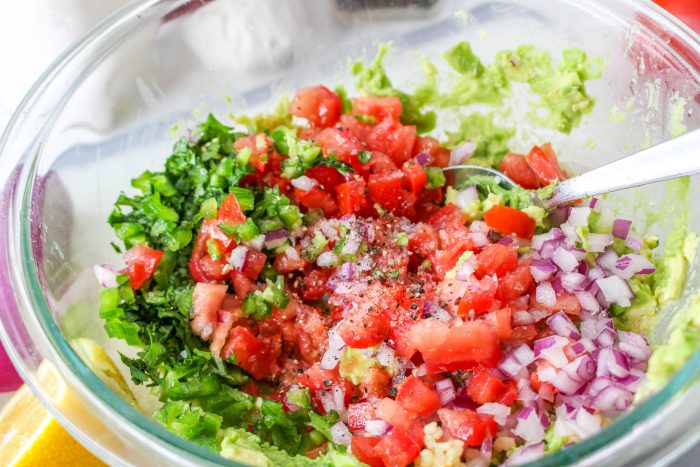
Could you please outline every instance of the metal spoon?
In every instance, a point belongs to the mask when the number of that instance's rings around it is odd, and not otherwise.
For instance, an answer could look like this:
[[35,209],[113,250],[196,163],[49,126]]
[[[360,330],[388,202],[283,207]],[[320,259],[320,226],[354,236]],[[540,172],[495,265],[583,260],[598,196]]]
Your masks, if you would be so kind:
[[[550,209],[580,199],[689,175],[700,173],[700,130],[694,130],[684,135],[643,150],[562,182],[556,186],[551,197],[541,200],[533,191],[532,203]],[[449,182],[454,185],[458,185],[469,177],[476,175],[488,175],[496,177],[505,188],[512,188],[516,186],[515,182],[499,171],[474,165],[462,165],[444,168]]]

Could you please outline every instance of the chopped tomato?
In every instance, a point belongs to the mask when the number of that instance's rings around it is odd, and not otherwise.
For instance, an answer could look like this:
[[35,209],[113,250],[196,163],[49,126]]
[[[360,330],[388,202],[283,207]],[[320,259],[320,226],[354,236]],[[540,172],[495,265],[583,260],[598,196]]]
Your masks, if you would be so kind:
[[440,400],[436,391],[431,388],[420,379],[414,376],[409,376],[399,387],[396,397],[396,401],[400,403],[405,409],[419,414],[424,417],[428,417],[434,413],[440,406]]
[[237,223],[245,222],[246,218],[234,194],[228,194],[217,211],[217,219]]
[[489,227],[498,232],[505,235],[509,235],[513,234],[519,237],[527,239],[531,239],[534,234],[536,226],[535,220],[525,213],[516,209],[507,206],[495,205],[483,214],[484,219]]
[[127,266],[125,271],[129,278],[132,289],[139,289],[153,274],[164,255],[162,251],[156,250],[144,245],[134,245],[126,252],[124,257]]
[[359,151],[363,150],[364,146],[358,138],[348,130],[336,128],[327,128],[318,134],[314,140],[321,148],[325,156],[328,157],[333,154],[340,160],[349,164],[357,170],[361,167],[358,158]]
[[416,126],[405,126],[391,119],[385,119],[372,128],[367,136],[366,141],[370,150],[383,152],[391,157],[395,164],[400,165],[407,160],[410,159],[416,135]]
[[242,270],[242,273],[247,277],[253,280],[257,280],[260,273],[264,267],[267,257],[265,254],[257,250],[249,249],[246,255]]
[[409,337],[413,345],[421,354],[430,372],[443,371],[451,371],[459,369],[469,369],[480,364],[487,366],[496,364],[501,355],[496,330],[489,324],[481,320],[473,321],[466,321],[456,320],[451,323],[445,323],[435,319],[428,319],[414,323],[409,332]]
[[368,164],[370,169],[370,172],[380,174],[386,172],[391,172],[395,171],[399,168],[388,155],[382,152],[374,151],[370,160]]
[[192,314],[191,327],[194,333],[207,341],[212,335],[215,329],[217,322],[217,313],[221,308],[228,288],[226,285],[212,284],[198,282],[195,286],[192,297]]
[[472,310],[476,315],[489,311],[493,305],[498,285],[497,280],[490,276],[486,276],[479,280],[470,277],[466,284],[466,291],[459,303],[458,314],[462,316],[468,316]]
[[508,153],[503,158],[499,166],[501,171],[519,185],[527,189],[536,189],[540,187],[540,183],[536,174],[530,167],[525,156],[520,154]]
[[390,330],[390,337],[394,344],[394,348],[397,355],[409,359],[413,356],[416,350],[410,338],[410,330],[415,321],[405,314],[399,314]]
[[381,399],[379,406],[379,414],[382,420],[400,430],[409,430],[414,424],[418,417],[416,413],[405,408],[395,400],[388,398]]
[[313,127],[329,127],[334,125],[338,120],[342,111],[342,103],[339,97],[325,86],[315,86],[300,89],[296,94],[291,104],[289,110],[291,114],[298,117],[307,119]]
[[400,117],[402,112],[401,100],[397,97],[361,97],[352,99],[352,115],[362,115],[373,116],[380,120],[386,118],[390,118],[397,121]]
[[371,466],[372,467],[382,467],[385,465],[381,458],[377,453],[375,448],[381,438],[373,437],[353,436],[351,444],[352,453],[356,456],[359,461]]
[[304,361],[310,365],[321,359],[323,353],[324,347],[327,343],[327,333],[326,322],[318,310],[314,307],[293,301],[287,307],[295,306],[296,316],[294,320],[296,342],[299,353]]
[[375,410],[373,404],[369,402],[359,402],[361,403],[349,404],[347,408],[347,425],[351,430],[355,431],[364,429],[366,421],[375,419],[376,417]]
[[390,329],[390,319],[387,312],[376,307],[367,310],[363,309],[354,309],[339,323],[337,331],[347,345],[352,348],[367,348],[380,343],[385,340],[389,333]]
[[359,140],[364,141],[369,133],[372,129],[371,125],[364,123],[358,120],[355,116],[347,114],[343,114],[340,118],[337,127],[347,130]]
[[294,247],[288,247],[288,249],[276,256],[273,265],[274,269],[281,273],[287,273],[303,269],[307,266],[308,262],[304,259]]
[[452,410],[443,408],[437,412],[443,427],[453,438],[461,440],[468,446],[476,447],[481,445],[486,438],[493,437],[497,432],[497,425],[494,420],[492,415],[481,414],[470,410]]
[[335,168],[325,165],[320,165],[307,169],[305,175],[317,181],[325,191],[330,192],[337,186],[345,182],[346,180],[344,176]]
[[498,378],[489,374],[481,370],[474,370],[467,386],[467,392],[470,398],[479,404],[491,403],[495,402],[509,405],[517,398],[518,392],[514,381],[504,382]]
[[468,219],[466,215],[457,207],[453,204],[449,203],[443,207],[428,220],[428,224],[437,230],[446,230],[448,232],[456,227],[464,227],[464,225]]
[[523,263],[517,267],[514,271],[510,272],[500,279],[496,297],[505,302],[509,302],[516,299],[527,292],[534,285],[534,280],[530,271],[529,263]]
[[436,154],[440,147],[438,142],[435,138],[429,137],[423,137],[417,136],[415,140],[414,145],[412,151],[412,156],[415,156],[421,153],[426,153],[434,158]]
[[233,362],[248,372],[256,379],[264,379],[275,375],[279,370],[276,360],[279,354],[268,339],[256,337],[246,327],[240,326],[234,326],[229,333],[229,338],[222,351],[222,358],[226,360],[233,359]]
[[493,325],[496,330],[498,339],[503,340],[508,339],[512,333],[511,320],[512,313],[510,307],[505,307],[482,315],[485,321]]
[[321,208],[326,216],[332,216],[337,210],[337,204],[329,194],[325,192],[318,186],[314,186],[311,190],[305,191],[298,188],[294,188],[295,195],[300,204],[305,207],[310,209],[317,208]]
[[386,467],[404,467],[412,463],[419,454],[423,446],[422,434],[422,430],[418,430],[418,436],[394,428],[389,434],[381,439],[375,446],[375,451]]
[[213,229],[220,230],[215,225],[213,219],[205,219],[197,235],[189,265],[190,272],[195,281],[213,283],[225,280],[228,274],[223,271],[227,264],[226,260],[222,258],[215,260],[209,255],[208,250],[207,242],[210,238],[210,233]]
[[408,160],[403,164],[402,169],[403,172],[410,191],[415,195],[419,194],[427,184],[427,175],[424,168],[414,160]]
[[321,369],[319,363],[315,363],[299,376],[298,384],[309,389],[310,391],[314,392],[322,390],[327,390],[334,386],[343,386],[344,383],[337,370],[334,371]]
[[504,276],[515,268],[518,263],[518,256],[516,251],[509,247],[501,244],[495,243],[486,245],[476,257],[476,262],[475,275],[478,277],[495,274],[499,278]]
[[329,278],[333,271],[332,269],[313,269],[312,271],[304,275],[301,295],[304,300],[315,300],[321,298],[326,292],[328,290],[326,285]]
[[233,269],[231,272],[231,280],[237,297],[242,300],[252,289],[254,285],[254,281],[247,277],[243,272]]
[[367,199],[365,193],[365,181],[360,178],[334,186],[337,198],[339,211],[341,215],[356,214],[363,210],[367,204]]
[[265,171],[271,158],[273,157],[274,145],[270,137],[263,133],[258,133],[242,137],[236,140],[233,147],[239,152],[246,148],[251,151],[249,162],[255,169],[257,173],[261,173]]
[[371,200],[379,204],[383,208],[389,211],[399,214],[404,213],[412,207],[416,199],[413,194],[402,189],[403,175],[399,170],[392,172],[386,172],[379,174],[371,174],[368,179],[368,189]]
[[377,367],[371,367],[363,376],[361,386],[361,390],[363,397],[374,398],[381,398],[386,396],[391,383],[391,378],[385,370]]
[[438,249],[439,243],[439,238],[433,227],[427,224],[419,223],[416,227],[416,231],[409,239],[408,247],[410,251],[419,255],[427,259],[430,256]]
[[559,165],[556,154],[553,149],[550,143],[546,143],[541,146],[534,146],[527,156],[527,163],[536,175],[542,185],[546,186],[567,179]]
[[526,325],[522,325],[514,327],[510,336],[507,340],[509,344],[515,346],[523,343],[532,344],[537,336],[537,327],[533,324]]

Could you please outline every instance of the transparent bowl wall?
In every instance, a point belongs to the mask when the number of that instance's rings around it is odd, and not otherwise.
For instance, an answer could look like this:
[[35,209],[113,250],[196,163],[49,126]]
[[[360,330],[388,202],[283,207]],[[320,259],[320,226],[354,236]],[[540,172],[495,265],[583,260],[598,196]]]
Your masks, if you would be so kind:
[[[496,51],[528,42],[558,54],[562,47],[578,46],[607,60],[602,79],[590,83],[589,90],[598,100],[595,110],[568,137],[532,127],[525,117],[516,121],[520,130],[511,145],[521,152],[534,143],[552,139],[567,166],[583,171],[671,136],[679,120],[688,130],[698,127],[700,48],[698,38],[649,2],[576,0],[492,1],[436,1],[376,9],[355,1],[242,2],[218,0],[198,9],[200,2],[153,0],[129,5],[101,24],[53,65],[28,95],[4,135],[0,166],[4,196],[0,207],[7,220],[0,233],[0,278],[4,283],[1,335],[15,364],[40,399],[77,438],[108,463],[162,465],[225,463],[217,456],[172,435],[148,418],[152,403],[139,408],[118,396],[75,354],[66,337],[86,336],[100,342],[113,357],[127,348],[106,338],[97,311],[98,285],[91,272],[94,264],[120,262],[108,243],[114,239],[106,221],[114,200],[136,174],[161,167],[173,143],[169,130],[174,124],[183,129],[211,111],[225,120],[227,114],[271,110],[280,92],[290,95],[299,85],[353,83],[347,68],[348,59],[372,58],[379,40],[395,43],[385,65],[397,85],[410,88],[420,67],[419,58],[426,55],[438,63],[440,53],[459,40],[470,40],[477,53],[488,61]],[[540,465],[634,465],[668,461],[696,441],[695,420],[700,414],[700,388],[695,382],[700,370],[700,355],[696,355],[666,387],[596,436],[540,461]],[[667,187],[659,185],[610,197],[629,216],[644,222],[647,210],[662,210]],[[74,395],[67,402],[55,385],[43,384],[38,371],[43,360],[54,364]],[[221,11],[232,8],[238,13],[225,28],[221,26]],[[700,207],[691,213],[692,228],[700,231]],[[612,106],[625,112],[625,121],[611,121]],[[661,343],[667,334],[662,323],[654,336]],[[662,235],[667,226],[662,220],[650,229]],[[693,272],[687,288],[693,290],[699,281]],[[695,178],[690,199],[697,199],[697,182]],[[195,26],[207,15],[207,27]]]

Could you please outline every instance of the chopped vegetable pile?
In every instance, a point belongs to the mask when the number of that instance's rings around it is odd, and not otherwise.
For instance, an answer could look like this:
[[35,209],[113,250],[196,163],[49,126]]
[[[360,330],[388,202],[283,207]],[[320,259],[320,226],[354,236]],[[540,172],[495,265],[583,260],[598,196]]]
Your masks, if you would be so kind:
[[[486,142],[486,135],[445,143],[424,134],[436,124],[428,101],[394,89],[380,64],[384,50],[372,65],[355,64],[363,95],[349,100],[344,90],[316,86],[301,89],[281,114],[247,122],[254,131],[239,131],[210,116],[187,137],[178,141],[162,172],[146,172],[131,182],[141,194],[120,196],[109,221],[124,246],[125,268],[96,267],[102,286],[100,310],[108,334],[140,349],[133,356],[122,355],[135,383],[154,386],[163,404],[154,419],[179,435],[229,458],[255,465],[347,465],[398,466],[519,464],[593,435],[631,405],[652,352],[644,335],[616,328],[639,292],[649,290],[656,269],[650,258],[656,239],[639,237],[626,219],[608,220],[599,199],[588,200],[549,215],[529,202],[530,190],[539,189],[542,197],[566,177],[551,144],[536,145],[525,155],[515,154]],[[582,113],[593,105],[583,86],[585,66],[573,72],[572,60],[586,56],[569,52],[556,74],[569,80],[561,87],[525,65],[540,53],[528,47],[502,55],[495,65],[483,67],[465,42],[446,53],[447,62],[458,72],[464,100],[471,91],[476,101],[493,99],[466,84],[491,82],[494,76],[528,83],[545,99],[563,132],[578,124],[580,115],[554,104],[555,91],[576,100]],[[474,177],[459,187],[448,187],[442,168],[469,160],[500,169],[521,186],[507,191],[491,177]]]

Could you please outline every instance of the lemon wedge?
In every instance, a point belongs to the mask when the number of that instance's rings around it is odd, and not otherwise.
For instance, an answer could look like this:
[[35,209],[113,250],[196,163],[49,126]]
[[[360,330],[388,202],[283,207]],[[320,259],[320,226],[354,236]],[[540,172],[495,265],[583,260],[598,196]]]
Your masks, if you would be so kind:
[[[22,386],[7,404],[0,413],[0,465],[11,467],[25,467],[45,465],[78,465],[82,467],[103,466],[102,462],[71,437],[40,403],[27,386]],[[65,385],[52,365],[46,365],[44,361],[36,373],[43,387],[52,387],[59,391],[65,391]]]

